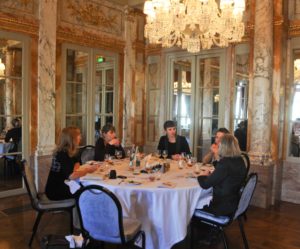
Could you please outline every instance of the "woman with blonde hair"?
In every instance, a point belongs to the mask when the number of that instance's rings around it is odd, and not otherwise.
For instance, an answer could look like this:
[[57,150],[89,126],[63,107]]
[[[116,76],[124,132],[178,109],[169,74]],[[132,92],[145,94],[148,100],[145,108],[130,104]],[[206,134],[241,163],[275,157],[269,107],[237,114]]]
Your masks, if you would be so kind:
[[242,159],[240,150],[237,139],[233,135],[229,134],[225,134],[222,138],[218,150],[218,154],[220,158],[215,167],[215,169],[212,173],[208,170],[204,171],[201,171],[198,181],[202,188],[207,189],[213,186],[213,196],[212,200],[209,205],[202,209],[216,215],[232,215],[235,211],[237,207],[239,199],[239,191],[242,184],[246,176],[246,167],[243,159]]
[[68,179],[73,180],[83,176],[88,173],[96,170],[96,166],[85,167],[84,170],[79,170],[80,164],[80,159],[78,153],[78,147],[80,143],[81,139],[81,134],[79,128],[75,127],[68,127],[63,129],[60,136],[59,143],[56,148],[53,155],[52,163],[46,185],[45,193],[50,200],[59,200],[68,199],[73,197],[69,190],[69,187],[63,182]]

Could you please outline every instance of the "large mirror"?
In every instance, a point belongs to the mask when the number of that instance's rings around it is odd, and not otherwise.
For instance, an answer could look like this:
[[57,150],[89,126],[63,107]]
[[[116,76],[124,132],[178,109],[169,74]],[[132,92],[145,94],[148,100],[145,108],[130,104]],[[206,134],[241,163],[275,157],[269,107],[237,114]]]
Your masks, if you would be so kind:
[[291,89],[291,114],[290,112],[291,118],[290,117],[291,122],[290,142],[289,151],[289,156],[296,157],[300,157],[300,107],[299,109],[300,103],[300,50],[296,51],[295,50],[294,57],[293,70],[294,74],[294,78],[293,83]]

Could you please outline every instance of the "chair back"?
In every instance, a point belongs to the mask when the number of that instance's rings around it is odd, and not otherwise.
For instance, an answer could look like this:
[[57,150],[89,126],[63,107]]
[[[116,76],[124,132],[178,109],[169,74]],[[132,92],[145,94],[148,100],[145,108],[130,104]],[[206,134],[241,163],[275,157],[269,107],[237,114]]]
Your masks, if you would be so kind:
[[243,188],[242,191],[239,202],[238,207],[236,211],[233,219],[235,219],[244,213],[245,213],[250,204],[251,200],[255,190],[258,178],[257,173],[252,173],[250,174],[245,186],[241,187]]
[[245,163],[246,169],[246,174],[245,179],[247,178],[250,168],[250,160],[248,154],[244,152],[243,153],[242,151],[241,156],[243,159]]
[[104,241],[118,240],[120,243],[125,244],[125,239],[122,215],[122,208],[120,203],[116,196],[110,191],[106,188],[102,186],[96,185],[89,185],[79,190],[76,196],[76,203],[78,210],[81,226],[83,230],[83,234],[88,236],[95,240]]
[[84,146],[81,150],[81,163],[84,164],[88,161],[94,160],[95,151],[95,147],[92,145],[86,145],[88,146]]
[[38,199],[38,195],[35,184],[33,175],[30,168],[27,163],[25,159],[17,163],[20,165],[21,172],[26,188],[31,201],[32,207],[37,210],[38,210],[38,204],[39,200]]

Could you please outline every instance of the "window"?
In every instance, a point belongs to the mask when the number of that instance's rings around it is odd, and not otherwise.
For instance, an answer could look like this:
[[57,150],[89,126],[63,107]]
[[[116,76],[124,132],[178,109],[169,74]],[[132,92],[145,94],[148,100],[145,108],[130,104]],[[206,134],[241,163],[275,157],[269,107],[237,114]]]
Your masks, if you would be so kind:
[[1,181],[0,192],[0,197],[20,193],[22,190],[22,179],[20,174],[18,174],[16,160],[22,158],[28,158],[28,99],[28,70],[27,65],[29,64],[28,45],[28,38],[25,36],[7,32],[0,31],[0,165],[1,169],[0,174]]
[[224,49],[221,50],[206,51],[198,55],[193,56],[187,55],[169,56],[168,64],[169,70],[169,85],[170,89],[169,96],[169,118],[177,121],[177,125],[178,133],[186,137],[189,143],[191,150],[198,160],[202,160],[203,156],[207,153],[213,141],[216,130],[220,127],[224,126],[225,106],[225,81],[220,79],[225,77],[225,60]]
[[288,155],[292,157],[300,157],[300,108],[299,110],[300,102],[300,50],[295,50],[294,53],[294,57],[292,67],[293,65],[293,81],[291,87],[291,97],[290,101],[291,105],[290,118],[290,138],[289,151]]
[[63,126],[76,126],[80,128],[82,133],[82,145],[93,144],[100,134],[99,131],[104,124],[108,123],[116,124],[117,112],[117,105],[114,104],[117,97],[117,90],[116,86],[117,78],[117,55],[109,54],[105,52],[95,49],[69,45],[65,45],[63,50],[65,58],[65,74],[64,115]]

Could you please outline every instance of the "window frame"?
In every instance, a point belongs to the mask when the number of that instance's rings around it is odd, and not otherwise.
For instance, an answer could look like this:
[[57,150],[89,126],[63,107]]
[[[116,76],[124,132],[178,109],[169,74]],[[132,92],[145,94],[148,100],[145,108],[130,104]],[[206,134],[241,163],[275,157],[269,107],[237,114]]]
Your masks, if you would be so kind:
[[[22,82],[22,111],[21,115],[22,119],[22,157],[28,161],[29,161],[30,145],[30,129],[29,129],[31,118],[30,120],[31,114],[31,106],[30,75],[31,64],[30,43],[31,39],[30,36],[17,33],[0,30],[0,37],[5,37],[6,39],[17,40],[22,42],[22,78],[21,76]],[[22,188],[8,190],[0,192],[0,198],[10,196],[21,194],[26,192],[25,185],[22,179]]]
[[119,54],[97,48],[80,46],[75,44],[63,43],[62,46],[62,76],[61,80],[62,86],[62,94],[61,107],[62,113],[61,126],[63,129],[66,125],[66,75],[67,71],[66,56],[66,51],[70,49],[84,52],[88,54],[88,60],[87,65],[88,69],[86,87],[86,139],[86,143],[81,146],[88,145],[94,145],[96,141],[95,140],[95,120],[96,114],[95,107],[96,75],[96,62],[94,62],[96,56],[100,54],[103,56],[112,57],[114,60],[113,64],[114,74],[114,81],[113,85],[114,89],[113,112],[113,124],[118,130],[118,117],[119,119],[118,111],[119,107],[117,103],[119,99],[119,89],[118,85],[119,81]]

